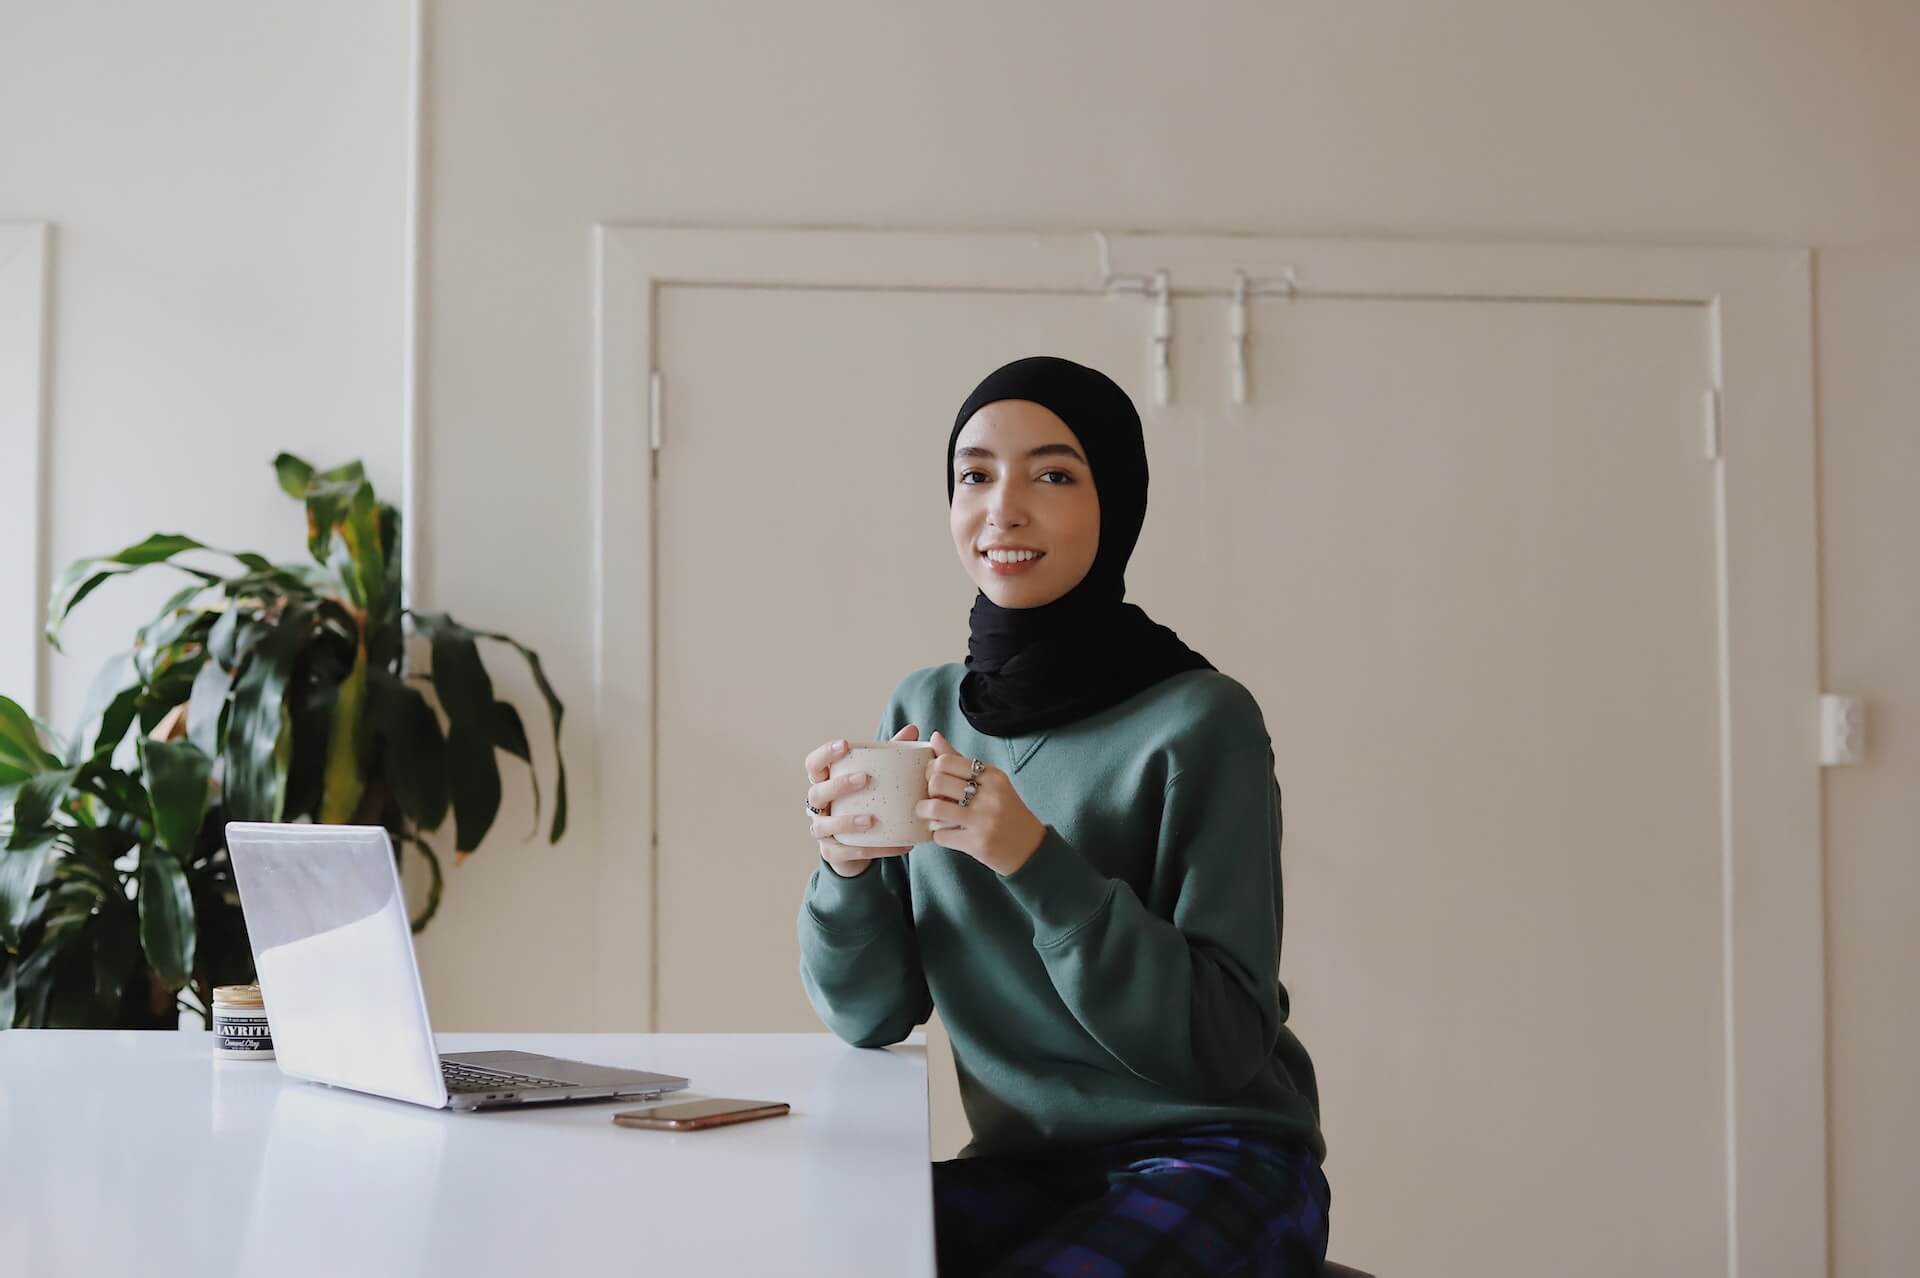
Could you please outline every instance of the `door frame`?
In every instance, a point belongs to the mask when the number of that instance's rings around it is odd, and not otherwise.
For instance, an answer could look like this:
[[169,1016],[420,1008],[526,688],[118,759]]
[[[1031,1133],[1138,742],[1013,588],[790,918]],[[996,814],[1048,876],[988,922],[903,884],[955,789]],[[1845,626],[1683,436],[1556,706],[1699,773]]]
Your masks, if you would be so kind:
[[[1720,672],[1722,949],[1729,1275],[1826,1275],[1828,1271],[1825,964],[1817,706],[1820,691],[1811,251],[1790,249],[1295,238],[1258,235],[709,227],[607,223],[593,228],[594,430],[593,672],[601,769],[603,830],[655,830],[654,426],[673,427],[657,398],[659,290],[677,285],[1123,296],[1150,290],[1160,270],[1172,296],[1231,297],[1238,270],[1253,278],[1290,280],[1293,298],[1601,303],[1699,307],[1710,327],[1710,364],[1703,386],[1703,465],[1714,466]],[[652,1028],[655,1005],[655,842],[605,838],[599,851],[598,1014],[608,1028]],[[1143,361],[1153,315],[1142,305]],[[610,574],[607,546],[626,552]],[[1708,436],[1718,436],[1718,459],[1707,459]],[[607,652],[635,656],[611,666]]]

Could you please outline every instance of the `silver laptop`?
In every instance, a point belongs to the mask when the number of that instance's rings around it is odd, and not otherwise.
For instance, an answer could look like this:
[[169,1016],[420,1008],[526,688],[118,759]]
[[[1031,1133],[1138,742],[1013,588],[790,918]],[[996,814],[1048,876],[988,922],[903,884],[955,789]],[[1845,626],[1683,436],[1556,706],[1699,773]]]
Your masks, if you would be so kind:
[[437,1108],[474,1109],[591,1099],[652,1099],[689,1085],[685,1078],[507,1050],[439,1054],[430,1026],[392,845],[384,827],[229,822],[225,830],[279,1067],[293,1077]]

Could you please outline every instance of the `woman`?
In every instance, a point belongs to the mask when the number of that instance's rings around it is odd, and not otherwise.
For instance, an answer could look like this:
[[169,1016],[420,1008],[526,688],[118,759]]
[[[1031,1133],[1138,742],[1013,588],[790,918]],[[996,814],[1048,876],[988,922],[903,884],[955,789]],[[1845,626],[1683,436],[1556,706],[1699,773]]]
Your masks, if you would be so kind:
[[810,829],[822,852],[798,919],[803,985],[824,1022],[857,1047],[895,1043],[940,1008],[974,1138],[958,1159],[934,1164],[936,1236],[941,1274],[1316,1274],[1325,1258],[1328,1199],[1313,1066],[1285,1023],[1289,1003],[1277,975],[1281,928],[1280,799],[1269,736],[1253,696],[1124,599],[1124,570],[1144,521],[1148,474],[1140,420],[1125,392],[1101,373],[1063,359],[1034,356],[995,370],[964,402],[949,438],[947,478],[952,539],[977,588],[967,661],[914,671],[895,688],[879,733],[911,741],[933,726],[928,799],[915,810],[936,828],[931,842],[911,849],[850,847],[836,838],[870,819],[832,816],[832,803],[867,782],[861,774],[828,779],[844,740],[808,754]]

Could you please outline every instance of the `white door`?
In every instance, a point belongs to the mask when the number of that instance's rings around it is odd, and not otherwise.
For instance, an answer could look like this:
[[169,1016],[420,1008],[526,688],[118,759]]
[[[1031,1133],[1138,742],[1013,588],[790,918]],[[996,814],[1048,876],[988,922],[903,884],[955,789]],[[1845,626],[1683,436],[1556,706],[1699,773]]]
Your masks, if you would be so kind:
[[[1322,1085],[1337,1255],[1388,1273],[1706,1274],[1728,1272],[1730,1106],[1717,465],[1702,452],[1701,403],[1715,376],[1711,309],[1695,305],[1329,296],[1256,304],[1251,327],[1252,403],[1229,403],[1226,301],[1198,297],[1174,303],[1174,403],[1156,408],[1145,378],[1149,306],[1141,297],[1004,289],[753,286],[651,288],[651,355],[662,375],[662,431],[652,498],[654,697],[652,1027],[664,1031],[818,1030],[798,982],[794,916],[816,853],[804,830],[802,755],[826,738],[871,734],[892,684],[911,668],[964,658],[971,591],[947,536],[943,448],[956,406],[981,374],[1024,353],[1058,353],[1108,370],[1142,408],[1153,471],[1147,525],[1128,575],[1130,597],[1256,693],[1273,737],[1285,801],[1287,916],[1281,972]],[[934,1158],[954,1154],[966,1136],[936,1023]]]
[[[1708,375],[1707,320],[1694,308],[1328,300],[1261,309],[1252,351],[1259,391],[1250,412],[1219,411],[1207,433],[1210,613],[1194,644],[1252,688],[1268,718],[1284,800],[1287,910],[1283,965],[1299,1031],[1320,1072],[1337,1235],[1382,1273],[1708,1275],[1727,1271],[1714,469],[1703,454],[1699,412]],[[1180,324],[1195,345],[1219,311]]]
[[[796,911],[818,853],[805,832],[803,755],[826,739],[872,737],[895,681],[916,667],[964,659],[974,590],[948,539],[945,439],[961,401],[988,369],[1039,349],[1111,370],[1124,384],[1139,361],[1138,311],[1098,299],[998,294],[973,296],[678,288],[661,290],[659,331],[666,420],[656,496],[660,740],[658,808],[656,1028],[669,1032],[820,1029],[797,978]],[[1182,589],[1176,566],[1196,553],[1205,531],[1185,486],[1165,484],[1135,557],[1142,580]],[[967,1138],[943,1030],[930,1029],[936,1157],[951,1156]],[[1178,468],[1164,435],[1152,436],[1150,465]],[[1147,586],[1138,599],[1154,611],[1179,611]],[[735,759],[745,772],[712,769],[719,758]]]

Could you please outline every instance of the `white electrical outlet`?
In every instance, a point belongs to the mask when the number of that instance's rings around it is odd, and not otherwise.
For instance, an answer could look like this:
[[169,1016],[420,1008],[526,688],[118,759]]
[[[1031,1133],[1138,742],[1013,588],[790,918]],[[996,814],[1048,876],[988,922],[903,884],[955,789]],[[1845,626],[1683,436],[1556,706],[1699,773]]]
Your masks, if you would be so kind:
[[1821,697],[1821,763],[1827,766],[1857,764],[1863,762],[1865,751],[1865,729],[1866,707],[1862,698],[1826,694]]

